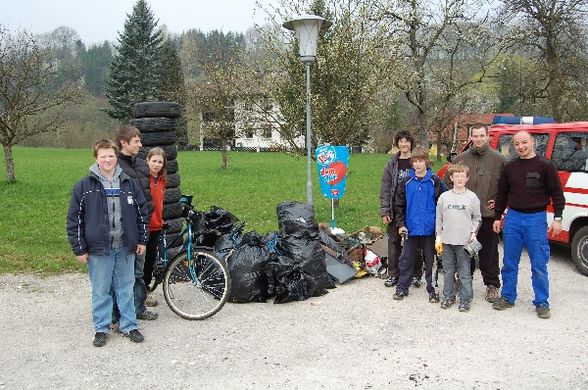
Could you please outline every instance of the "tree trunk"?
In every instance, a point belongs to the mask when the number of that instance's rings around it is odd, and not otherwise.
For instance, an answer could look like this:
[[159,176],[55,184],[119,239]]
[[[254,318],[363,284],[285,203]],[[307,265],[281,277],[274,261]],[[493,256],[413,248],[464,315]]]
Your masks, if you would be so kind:
[[226,141],[222,143],[221,152],[222,157],[221,168],[224,172],[227,168],[228,160],[228,146],[226,142]]
[[5,162],[7,174],[7,179],[9,183],[15,183],[16,181],[15,176],[13,159],[11,145],[9,144],[8,144],[3,145],[3,146],[5,158]]

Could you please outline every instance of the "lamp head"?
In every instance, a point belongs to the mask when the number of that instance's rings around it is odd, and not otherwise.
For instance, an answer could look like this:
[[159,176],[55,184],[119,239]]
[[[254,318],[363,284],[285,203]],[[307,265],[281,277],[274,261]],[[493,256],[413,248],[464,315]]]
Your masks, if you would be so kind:
[[299,53],[301,60],[305,63],[310,63],[314,62],[316,55],[318,37],[319,31],[327,29],[332,25],[332,23],[319,16],[313,15],[301,15],[292,20],[288,21],[283,24],[283,27],[294,32],[299,43]]

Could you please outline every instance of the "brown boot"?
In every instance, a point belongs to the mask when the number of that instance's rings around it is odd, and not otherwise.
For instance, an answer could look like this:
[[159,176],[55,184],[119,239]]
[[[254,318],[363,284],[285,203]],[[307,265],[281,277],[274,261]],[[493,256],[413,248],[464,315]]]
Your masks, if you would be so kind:
[[500,298],[499,289],[494,286],[488,285],[485,298],[488,302],[492,303],[496,302]]
[[150,294],[148,294],[145,301],[145,306],[150,307],[155,307],[158,305],[158,301]]

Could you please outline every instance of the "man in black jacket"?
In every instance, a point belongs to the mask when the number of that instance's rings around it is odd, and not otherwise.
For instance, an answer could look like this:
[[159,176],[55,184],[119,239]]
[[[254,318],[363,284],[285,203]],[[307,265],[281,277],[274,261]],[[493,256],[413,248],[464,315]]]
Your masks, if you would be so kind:
[[[149,183],[149,168],[146,161],[137,157],[142,145],[141,143],[140,132],[137,128],[130,125],[123,125],[116,130],[116,141],[120,150],[117,156],[119,165],[125,174],[131,177],[134,182],[142,191],[145,197],[147,206],[149,213],[149,221],[153,209],[152,198]],[[135,267],[135,276],[134,295],[136,315],[138,319],[147,320],[156,320],[157,314],[146,309],[145,302],[147,295],[147,290],[143,278],[143,272],[145,260],[144,254],[136,256]],[[117,322],[118,312],[115,304],[115,306],[113,322]]]

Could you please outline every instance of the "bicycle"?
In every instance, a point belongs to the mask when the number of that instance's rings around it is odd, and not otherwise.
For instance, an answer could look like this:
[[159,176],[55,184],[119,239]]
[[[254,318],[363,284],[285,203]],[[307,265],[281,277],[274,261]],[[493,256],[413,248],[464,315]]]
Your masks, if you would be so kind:
[[[172,311],[182,318],[189,320],[202,320],[210,317],[220,311],[226,302],[230,291],[230,274],[224,261],[213,254],[211,248],[199,245],[204,234],[200,219],[203,213],[195,212],[191,205],[192,196],[182,195],[180,200],[186,225],[168,244],[167,231],[169,226],[165,223],[161,236],[160,252],[157,257],[158,261],[154,267],[154,284],[148,291],[153,292],[161,282],[166,302]],[[183,241],[177,254],[170,260],[170,248],[182,240]]]

